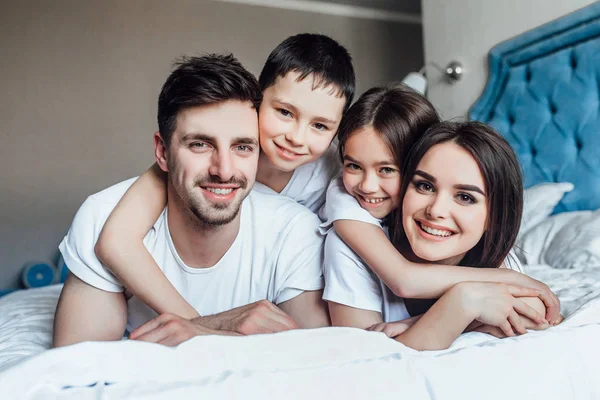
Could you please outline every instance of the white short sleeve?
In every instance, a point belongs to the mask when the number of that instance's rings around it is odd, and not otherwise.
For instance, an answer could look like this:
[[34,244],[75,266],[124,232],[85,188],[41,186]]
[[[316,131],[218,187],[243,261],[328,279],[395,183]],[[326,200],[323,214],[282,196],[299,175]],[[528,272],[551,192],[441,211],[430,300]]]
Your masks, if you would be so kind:
[[325,279],[325,287],[323,299],[359,309],[370,310],[383,313],[383,297],[379,281],[362,261],[358,255],[351,250],[332,229],[327,235],[325,243],[324,275]]
[[354,197],[349,194],[344,187],[341,174],[330,182],[326,194],[326,201],[324,206],[320,211],[319,216],[323,222],[320,226],[320,230],[322,234],[326,234],[332,229],[333,223],[337,220],[352,220],[369,223],[381,227],[381,221],[373,216],[361,206]]
[[322,270],[324,239],[319,233],[318,228],[320,221],[315,214],[306,209],[290,220],[285,229],[277,234],[282,236],[279,241],[281,246],[277,261],[277,272],[276,276],[278,289],[274,299],[274,304],[279,304],[295,297],[305,291],[321,290],[324,286]]
[[90,195],[80,207],[66,236],[59,245],[60,251],[69,270],[81,280],[97,288],[111,292],[121,292],[125,289],[119,282],[117,278],[105,268],[95,255],[94,248],[103,226],[112,209],[107,207],[102,201]]

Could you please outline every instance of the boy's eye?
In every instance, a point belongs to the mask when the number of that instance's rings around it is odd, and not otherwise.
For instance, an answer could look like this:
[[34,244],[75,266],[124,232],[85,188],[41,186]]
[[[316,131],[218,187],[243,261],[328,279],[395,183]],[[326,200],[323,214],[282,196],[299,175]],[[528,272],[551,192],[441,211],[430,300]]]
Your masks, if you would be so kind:
[[286,117],[290,117],[292,116],[291,112],[287,111],[289,110],[281,109],[277,109],[278,112],[282,115]]
[[354,163],[347,163],[346,166],[346,168],[353,171],[357,171],[360,170],[360,166]]
[[432,192],[434,191],[434,187],[429,182],[423,181],[415,181],[417,182],[413,182],[414,186],[418,189],[417,190],[424,192]]
[[474,197],[468,194],[464,193],[460,193],[456,196],[459,201],[459,202],[467,204],[474,204],[477,202]]

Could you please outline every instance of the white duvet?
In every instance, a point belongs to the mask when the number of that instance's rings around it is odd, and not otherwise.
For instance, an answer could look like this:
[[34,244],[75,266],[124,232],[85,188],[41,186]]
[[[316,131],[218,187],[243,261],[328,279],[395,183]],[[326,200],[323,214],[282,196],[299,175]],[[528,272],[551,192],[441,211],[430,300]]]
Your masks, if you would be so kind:
[[329,328],[244,337],[200,336],[175,348],[126,340],[112,343],[86,343],[49,351],[53,312],[60,287],[54,287],[17,293],[0,299],[0,397],[25,399],[68,398],[238,398],[252,399],[279,398],[373,398],[380,395],[409,399],[487,399],[523,398],[530,399],[600,399],[600,374],[597,367],[600,351],[600,269],[569,271],[540,266],[527,268],[527,273],[548,283],[559,295],[567,318],[565,323],[542,332],[531,332],[524,336],[499,340],[484,334],[472,333],[461,336],[449,350],[434,352],[416,352],[380,334],[345,328]]

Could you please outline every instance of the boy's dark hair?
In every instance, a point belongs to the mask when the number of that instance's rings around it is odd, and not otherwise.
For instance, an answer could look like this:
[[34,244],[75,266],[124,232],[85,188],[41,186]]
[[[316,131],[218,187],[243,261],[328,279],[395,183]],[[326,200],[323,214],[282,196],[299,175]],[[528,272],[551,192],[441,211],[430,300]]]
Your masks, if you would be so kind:
[[157,117],[159,131],[167,149],[170,144],[172,135],[176,128],[178,113],[187,108],[215,104],[230,100],[234,100],[253,103],[254,108],[258,109],[262,98],[262,92],[254,75],[247,71],[237,59],[232,54],[208,54],[198,57],[183,57],[174,64],[175,68],[168,77],[161,90],[158,101],[158,113]]
[[300,74],[298,81],[303,80],[310,75],[314,75],[314,88],[332,85],[338,97],[344,97],[346,101],[344,112],[349,108],[355,93],[355,75],[350,54],[344,47],[330,37],[320,34],[303,33],[287,38],[271,52],[261,72],[259,79],[260,86],[263,91],[274,84],[277,78],[283,77],[288,73],[294,71]]

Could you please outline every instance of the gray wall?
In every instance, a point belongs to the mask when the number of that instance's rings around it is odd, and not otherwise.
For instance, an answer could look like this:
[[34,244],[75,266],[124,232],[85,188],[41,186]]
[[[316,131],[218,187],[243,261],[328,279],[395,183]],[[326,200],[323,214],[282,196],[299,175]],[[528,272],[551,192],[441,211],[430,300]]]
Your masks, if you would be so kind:
[[18,274],[24,262],[35,259],[50,260],[57,255],[57,246],[69,227],[74,214],[86,196],[121,180],[138,174],[152,163],[152,134],[156,129],[155,115],[157,95],[175,57],[188,53],[231,51],[254,73],[258,73],[269,52],[284,38],[295,33],[308,31],[328,34],[347,46],[354,58],[360,92],[375,84],[401,79],[407,72],[420,68],[423,62],[421,26],[400,24],[200,0],[110,0],[91,2],[57,0],[52,2],[24,0],[17,2],[4,2],[0,16],[0,170],[0,289],[16,285]]
[[481,94],[487,80],[487,56],[490,49],[497,44],[508,39],[594,2],[590,0],[468,0],[423,0],[422,4],[425,53],[426,62],[435,62],[443,66],[453,59],[459,59],[467,70],[462,80],[452,85],[447,84],[440,80],[440,74],[432,68],[427,70],[430,82],[428,97],[438,108],[445,119],[460,116],[466,116],[469,108]]

